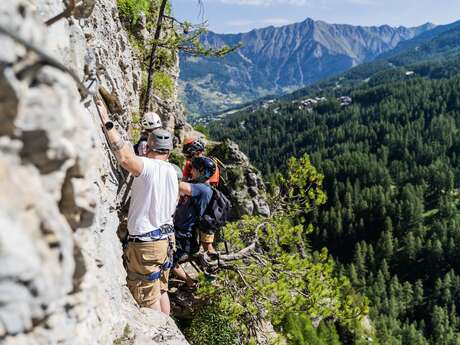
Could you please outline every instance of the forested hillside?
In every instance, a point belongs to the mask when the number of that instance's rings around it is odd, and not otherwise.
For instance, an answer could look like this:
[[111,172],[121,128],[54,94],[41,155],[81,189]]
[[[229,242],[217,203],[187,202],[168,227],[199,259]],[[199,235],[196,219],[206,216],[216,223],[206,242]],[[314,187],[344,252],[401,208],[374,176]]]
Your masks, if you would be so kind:
[[350,93],[352,104],[342,106],[333,98],[319,104],[311,111],[299,109],[298,103],[284,102],[250,113],[239,113],[221,122],[212,123],[208,129],[215,138],[229,137],[237,141],[253,162],[269,176],[284,170],[287,157],[309,153],[313,163],[324,175],[324,185],[328,198],[326,205],[312,216],[315,227],[313,238],[313,249],[328,247],[358,291],[370,298],[370,315],[375,327],[380,344],[423,345],[460,345],[460,207],[459,198],[460,176],[460,76],[449,79],[431,80],[416,78],[399,82],[387,82],[375,87],[365,86]]

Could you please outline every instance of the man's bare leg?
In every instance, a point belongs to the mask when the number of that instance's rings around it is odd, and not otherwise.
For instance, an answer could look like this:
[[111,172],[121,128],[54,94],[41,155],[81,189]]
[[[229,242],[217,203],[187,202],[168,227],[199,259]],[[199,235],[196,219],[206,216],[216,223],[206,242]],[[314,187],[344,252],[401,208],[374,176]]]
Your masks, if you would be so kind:
[[160,304],[161,296],[155,303],[150,306],[150,308],[161,312],[162,311],[161,308],[161,302]]
[[216,252],[213,246],[214,238],[214,236],[215,235],[202,232],[200,232],[200,240],[203,250],[211,254],[216,254]]
[[178,278],[186,283],[187,287],[193,287],[194,283],[193,279],[189,276],[179,264],[177,264],[172,270],[176,276]]
[[161,312],[169,316],[170,314],[170,302],[169,297],[167,292],[162,292],[162,293],[159,301],[161,306]]
[[205,251],[210,253],[214,253],[216,252],[213,246],[213,245],[212,241],[211,243],[207,242],[202,242],[202,246],[204,250]]

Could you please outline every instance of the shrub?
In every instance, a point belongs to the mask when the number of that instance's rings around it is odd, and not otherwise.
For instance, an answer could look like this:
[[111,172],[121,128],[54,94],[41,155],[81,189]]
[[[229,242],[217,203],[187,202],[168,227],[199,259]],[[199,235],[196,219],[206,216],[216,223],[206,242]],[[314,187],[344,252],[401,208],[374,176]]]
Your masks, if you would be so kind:
[[150,10],[151,6],[151,0],[117,0],[117,6],[119,10],[121,17],[125,20],[130,24],[134,25],[138,22],[140,18],[142,13],[147,15]]
[[167,98],[172,96],[174,91],[174,84],[173,80],[168,74],[164,72],[159,71],[154,73],[153,82],[154,89],[159,93],[162,98]]
[[214,303],[203,307],[196,312],[190,326],[185,331],[185,335],[190,344],[195,345],[236,345],[239,343],[238,339],[238,335],[235,329],[232,325],[229,318],[225,315],[222,312]]
[[197,124],[199,125],[195,125],[194,128],[197,131],[203,134],[207,137],[210,137],[209,132],[206,126],[201,124]]
[[157,47],[157,53],[155,67],[157,69],[164,68],[168,69],[174,67],[176,61],[175,54],[172,50],[159,47],[158,49]]
[[334,325],[332,322],[321,322],[318,328],[314,327],[309,317],[304,314],[290,314],[284,323],[284,331],[287,336],[288,343],[294,345],[340,345],[341,342]]
[[141,123],[141,117],[139,113],[134,111],[131,115],[131,129],[130,127],[131,141],[133,143],[137,143],[140,137],[141,131],[141,126],[140,121]]

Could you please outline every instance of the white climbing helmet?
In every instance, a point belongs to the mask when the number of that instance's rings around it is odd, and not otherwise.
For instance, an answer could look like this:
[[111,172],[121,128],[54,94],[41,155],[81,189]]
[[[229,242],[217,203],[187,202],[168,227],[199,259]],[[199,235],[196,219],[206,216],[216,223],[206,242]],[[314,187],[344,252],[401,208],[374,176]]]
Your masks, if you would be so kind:
[[144,115],[141,122],[143,129],[148,130],[153,130],[157,128],[161,128],[162,126],[162,122],[158,114],[154,112],[148,112],[144,114]]

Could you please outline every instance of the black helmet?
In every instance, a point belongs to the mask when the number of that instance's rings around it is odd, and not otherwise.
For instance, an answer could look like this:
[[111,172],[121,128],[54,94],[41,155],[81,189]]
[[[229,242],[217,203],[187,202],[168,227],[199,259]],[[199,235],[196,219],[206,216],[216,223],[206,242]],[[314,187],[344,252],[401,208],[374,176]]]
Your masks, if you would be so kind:
[[192,167],[196,169],[196,170],[200,172],[200,176],[194,180],[196,181],[194,182],[204,182],[210,179],[214,174],[216,170],[216,166],[215,162],[211,159],[207,157],[194,157],[191,162]]
[[198,152],[203,152],[205,148],[204,143],[197,139],[195,140],[191,140],[187,142],[184,144],[182,152],[183,152],[185,156],[189,158],[193,156]]

